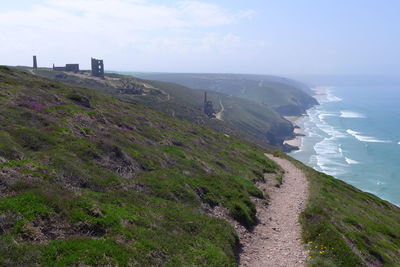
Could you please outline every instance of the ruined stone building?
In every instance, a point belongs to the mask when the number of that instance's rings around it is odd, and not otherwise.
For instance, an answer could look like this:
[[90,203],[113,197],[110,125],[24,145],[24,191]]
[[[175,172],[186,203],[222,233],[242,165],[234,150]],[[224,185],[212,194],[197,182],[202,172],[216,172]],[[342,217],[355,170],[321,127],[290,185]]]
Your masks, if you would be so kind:
[[206,115],[210,118],[215,118],[215,110],[214,110],[212,101],[208,100],[207,97],[207,92],[205,92],[204,99],[204,103],[203,110]]
[[58,67],[53,64],[53,70],[58,71],[76,72],[75,73],[79,72],[79,64],[66,64],[65,67]]
[[79,72],[79,64],[66,64],[66,71],[78,73],[76,72]]
[[33,56],[33,68],[37,69],[37,57],[35,56]]
[[94,58],[91,58],[91,64],[92,76],[103,78],[104,78],[104,65],[103,60],[99,60]]
[[[92,76],[103,78],[104,78],[104,65],[103,60],[99,60],[94,58],[91,58],[91,72]],[[53,64],[53,69],[54,71],[73,72],[78,73],[80,70],[79,64],[67,64],[64,66],[55,66],[55,64]],[[37,57],[33,55],[33,68],[37,68]]]

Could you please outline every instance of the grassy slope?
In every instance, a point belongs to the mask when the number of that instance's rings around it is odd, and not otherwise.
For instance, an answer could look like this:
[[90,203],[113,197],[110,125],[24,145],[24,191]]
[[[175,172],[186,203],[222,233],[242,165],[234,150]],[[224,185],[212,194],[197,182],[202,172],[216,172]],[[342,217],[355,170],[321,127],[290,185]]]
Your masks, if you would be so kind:
[[276,110],[285,115],[299,115],[305,112],[305,110],[313,105],[318,103],[302,89],[305,89],[301,84],[291,80],[273,76],[263,75],[222,74],[177,74],[171,73],[161,74],[144,73],[142,74],[134,74],[142,78],[165,81],[177,83],[195,89],[201,89],[215,91],[232,95],[266,105]]
[[265,158],[262,151],[251,145],[185,121],[179,120],[139,105],[124,102],[84,89],[46,80],[26,73],[18,72],[0,67],[0,264],[9,266],[28,265],[52,266],[56,260],[61,266],[82,264],[95,265],[131,265],[144,266],[164,264],[168,266],[196,265],[227,266],[235,265],[235,252],[238,240],[234,230],[225,221],[207,216],[204,211],[207,206],[222,205],[242,224],[249,226],[255,222],[255,208],[249,196],[264,198],[263,194],[254,186],[254,182],[263,179],[263,172],[274,172],[278,166]]
[[303,228],[303,238],[311,250],[309,266],[399,266],[400,262],[400,208],[371,194],[362,191],[352,186],[330,176],[316,171],[289,157],[281,154],[285,158],[289,159],[305,172],[310,184],[309,204],[301,216],[301,221]]
[[[224,205],[238,221],[248,225],[254,222],[254,207],[249,200],[250,195],[262,197],[252,181],[261,179],[263,171],[277,171],[277,166],[263,157],[263,152],[257,148],[233,138],[227,138],[210,130],[160,114],[142,106],[129,104],[82,89],[44,80],[33,76],[0,68],[0,201],[0,262],[4,265],[42,264],[51,265],[56,260],[65,265],[78,263],[104,265],[108,264],[131,265],[200,265],[223,266],[235,265],[236,234],[226,222],[204,215],[204,205]],[[310,182],[310,201],[301,218],[304,239],[312,250],[310,266],[355,266],[359,265],[394,266],[400,261],[399,248],[400,210],[389,203],[324,174],[315,171],[290,158],[305,172]]]
[[[224,104],[225,111],[223,115],[223,121],[213,120],[208,119],[202,111],[203,106],[204,92],[202,91],[190,89],[180,85],[156,81],[145,81],[128,76],[115,74],[107,74],[108,78],[118,79],[126,81],[126,83],[137,82],[144,82],[156,88],[148,93],[140,96],[136,95],[123,94],[119,94],[117,88],[111,86],[109,79],[105,84],[96,80],[78,78],[72,75],[66,75],[60,80],[68,83],[93,89],[126,100],[145,105],[176,117],[198,123],[222,132],[243,137],[251,140],[261,145],[269,144],[274,145],[282,144],[284,139],[293,135],[293,128],[291,123],[282,118],[278,113],[264,105],[247,100],[220,93],[212,92],[208,92],[208,98],[213,101],[215,110],[220,111],[220,102]],[[38,74],[54,80],[61,73],[46,69],[33,70]]]

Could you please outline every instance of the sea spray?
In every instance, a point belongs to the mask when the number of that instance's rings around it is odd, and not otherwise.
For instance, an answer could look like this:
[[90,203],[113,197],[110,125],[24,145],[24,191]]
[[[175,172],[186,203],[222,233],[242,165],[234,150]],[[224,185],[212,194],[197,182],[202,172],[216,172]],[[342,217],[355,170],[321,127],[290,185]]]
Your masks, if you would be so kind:
[[395,123],[400,115],[398,107],[400,86],[398,88],[370,87],[359,87],[342,86],[338,87],[319,87],[316,91],[316,97],[320,104],[308,110],[307,115],[302,122],[303,129],[306,134],[302,141],[301,150],[290,155],[318,170],[334,176],[347,182],[361,189],[375,194],[398,205],[400,201],[400,166],[397,161],[400,156],[400,125]]

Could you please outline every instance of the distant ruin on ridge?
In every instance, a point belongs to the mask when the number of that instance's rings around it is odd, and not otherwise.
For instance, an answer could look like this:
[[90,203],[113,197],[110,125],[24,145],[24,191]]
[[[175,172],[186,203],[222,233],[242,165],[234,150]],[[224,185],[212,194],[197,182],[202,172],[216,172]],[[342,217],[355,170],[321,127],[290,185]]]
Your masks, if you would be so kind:
[[[103,78],[104,80],[104,61],[99,59],[91,58],[91,75],[95,77]],[[52,69],[55,71],[72,72],[76,73],[80,72],[80,68],[79,64],[67,64],[64,66],[55,66],[55,64],[54,63]],[[33,57],[33,68],[36,69],[38,68],[37,63],[37,57],[35,54]]]
[[36,69],[37,69],[37,57],[35,54],[33,57],[33,68]]
[[79,66],[79,64],[66,64],[65,67],[58,67],[53,64],[53,70],[57,71],[61,71],[74,72],[76,73],[80,71]]
[[91,58],[91,64],[92,76],[103,78],[104,78],[104,65],[103,60],[99,60],[94,58]]
[[215,112],[212,101],[208,100],[207,97],[207,92],[205,92],[204,97],[204,103],[203,110],[206,115],[210,118],[214,118],[216,117]]

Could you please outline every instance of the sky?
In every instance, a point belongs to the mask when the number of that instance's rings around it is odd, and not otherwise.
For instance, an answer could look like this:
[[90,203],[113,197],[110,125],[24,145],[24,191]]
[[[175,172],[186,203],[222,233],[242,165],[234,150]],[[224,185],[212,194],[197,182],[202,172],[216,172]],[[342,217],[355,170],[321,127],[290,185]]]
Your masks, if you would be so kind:
[[32,55],[37,55],[39,66],[63,65],[67,63],[80,63],[82,68],[89,68],[91,57],[104,59],[106,70],[157,72],[191,72],[248,73],[286,75],[326,74],[331,75],[351,74],[364,75],[400,75],[400,1],[395,0],[195,0],[38,0],[2,0],[0,7],[0,65],[32,65]]

